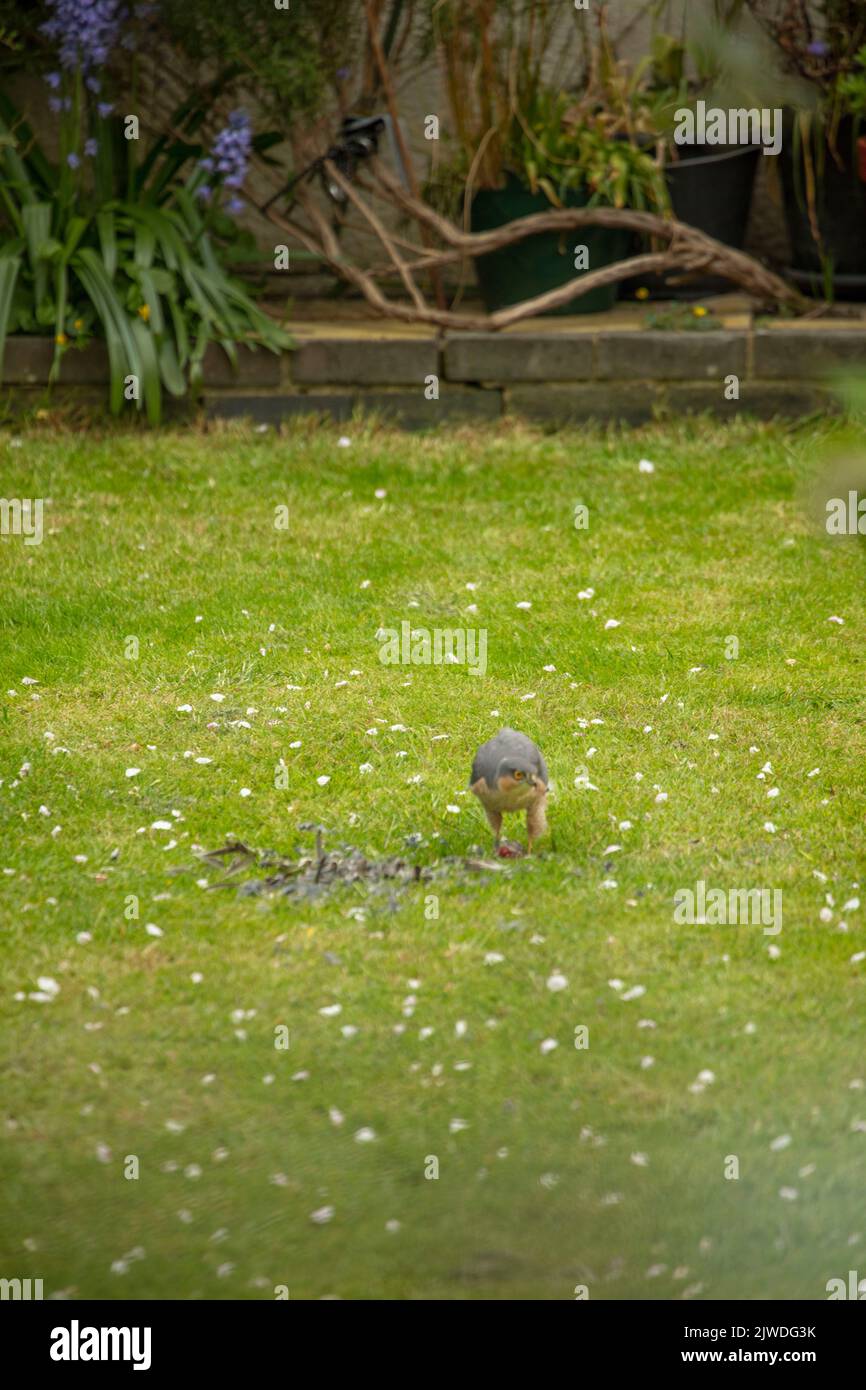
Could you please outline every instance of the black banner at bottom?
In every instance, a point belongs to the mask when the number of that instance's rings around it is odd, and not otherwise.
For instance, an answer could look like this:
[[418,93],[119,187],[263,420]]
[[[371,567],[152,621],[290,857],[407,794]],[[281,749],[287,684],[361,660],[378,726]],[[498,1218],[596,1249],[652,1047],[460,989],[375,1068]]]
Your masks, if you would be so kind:
[[[394,1322],[395,1304],[389,1304],[388,1323],[377,1334],[375,1303],[363,1302],[363,1325],[350,1304],[314,1311],[314,1305],[289,1301],[151,1302],[6,1301],[0,1307],[5,1359],[59,1381],[72,1375],[92,1376],[107,1367],[115,1374],[213,1373],[222,1377],[278,1364],[290,1371],[289,1353],[315,1355],[332,1376],[343,1350],[350,1374],[369,1369],[369,1337],[379,1335],[396,1346],[402,1333],[412,1334],[429,1375],[441,1354],[442,1374],[455,1375],[455,1347],[443,1335],[443,1306],[438,1304],[436,1329],[415,1323],[418,1305],[410,1302]],[[835,1302],[573,1302],[567,1319],[549,1310],[542,1320],[553,1334],[576,1337],[581,1363],[609,1365],[612,1369],[665,1373],[675,1368],[808,1366],[824,1376],[857,1361],[863,1344],[864,1320],[858,1309],[846,1309]],[[463,1330],[460,1305],[452,1304],[455,1330],[473,1339],[461,1342],[458,1364],[470,1362],[473,1342],[487,1374],[500,1357],[514,1356],[515,1310],[504,1328],[498,1321],[496,1304],[482,1306],[472,1300],[473,1319]],[[524,1314],[537,1305],[525,1303]]]

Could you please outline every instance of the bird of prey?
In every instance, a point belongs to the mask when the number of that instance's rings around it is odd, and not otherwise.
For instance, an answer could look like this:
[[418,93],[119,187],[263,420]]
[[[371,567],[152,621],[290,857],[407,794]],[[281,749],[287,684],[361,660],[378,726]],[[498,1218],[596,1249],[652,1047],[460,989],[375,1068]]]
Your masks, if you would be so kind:
[[503,813],[525,811],[527,819],[528,853],[532,852],[533,841],[546,832],[545,806],[549,780],[546,764],[538,747],[528,736],[509,728],[504,728],[479,748],[475,755],[471,772],[470,789],[481,801],[495,837],[495,847],[499,850]]

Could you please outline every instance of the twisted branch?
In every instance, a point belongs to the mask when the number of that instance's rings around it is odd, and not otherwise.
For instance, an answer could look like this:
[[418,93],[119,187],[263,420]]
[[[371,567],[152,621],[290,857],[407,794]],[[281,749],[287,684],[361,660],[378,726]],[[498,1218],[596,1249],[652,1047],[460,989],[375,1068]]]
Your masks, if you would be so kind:
[[[376,194],[414,220],[423,235],[433,233],[446,248],[438,251],[415,248],[415,258],[406,262],[396,249],[396,240],[406,249],[412,244],[391,236],[358,190],[331,161],[325,161],[326,174],[368,223],[382,245],[391,264],[363,270],[346,256],[334,231],[307,188],[299,189],[298,199],[314,229],[312,233],[270,207],[266,214],[273,223],[296,236],[304,247],[320,255],[337,275],[356,287],[377,313],[403,321],[464,330],[499,330],[527,318],[563,306],[597,288],[640,274],[702,270],[726,278],[761,300],[775,301],[800,313],[810,306],[801,294],[752,257],[723,244],[694,227],[651,213],[605,207],[547,210],[483,233],[464,232],[400,185],[377,162],[373,167],[374,184],[362,183],[365,192]],[[478,257],[539,234],[572,232],[590,226],[629,230],[651,238],[660,248],[583,274],[558,288],[491,314],[458,314],[426,304],[412,272],[435,272],[440,266],[468,257]],[[390,300],[381,290],[375,278],[396,269],[413,303]]]

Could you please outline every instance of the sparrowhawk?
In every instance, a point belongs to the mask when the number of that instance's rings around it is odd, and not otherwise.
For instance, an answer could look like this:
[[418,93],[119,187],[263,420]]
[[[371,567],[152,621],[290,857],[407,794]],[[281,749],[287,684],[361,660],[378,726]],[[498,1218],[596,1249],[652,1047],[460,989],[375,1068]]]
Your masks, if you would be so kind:
[[499,851],[503,813],[525,811],[527,819],[528,852],[532,852],[533,841],[545,833],[547,827],[545,809],[549,778],[545,761],[538,747],[528,736],[509,728],[504,728],[479,748],[473,762],[469,788],[481,801],[494,834],[496,847]]

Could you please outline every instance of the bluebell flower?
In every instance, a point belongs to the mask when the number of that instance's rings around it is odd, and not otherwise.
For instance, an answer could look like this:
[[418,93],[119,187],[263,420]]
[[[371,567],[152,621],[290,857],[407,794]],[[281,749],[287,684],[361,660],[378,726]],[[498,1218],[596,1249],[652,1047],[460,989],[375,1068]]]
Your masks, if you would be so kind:
[[93,137],[86,139],[84,146],[84,154],[88,157],[95,157],[98,151],[98,141]]
[[232,186],[241,186],[248,170],[252,139],[251,125],[247,113],[242,110],[236,110],[230,114],[227,125],[216,136],[209,159],[201,162],[201,167],[215,170],[224,177],[224,183],[230,178],[234,181]]
[[55,90],[60,86],[61,80],[61,74],[58,72],[52,72],[45,75],[45,80],[50,87]]
[[97,111],[100,118],[104,119],[110,116],[114,109],[113,104],[108,102],[100,102],[97,106]]
[[232,215],[236,215],[243,211],[245,207],[244,200],[233,196],[225,205],[225,210]]
[[77,153],[71,151],[66,158],[67,165],[73,169],[77,169],[80,165],[80,159]]
[[122,27],[129,17],[128,5],[123,0],[48,0],[52,16],[40,26],[42,33],[53,43],[57,45],[61,67],[66,70],[81,69],[86,78],[95,69],[103,67],[110,53],[118,41]]
[[828,55],[830,51],[830,45],[825,42],[816,40],[809,44],[806,51],[811,55],[818,57],[823,57]]

